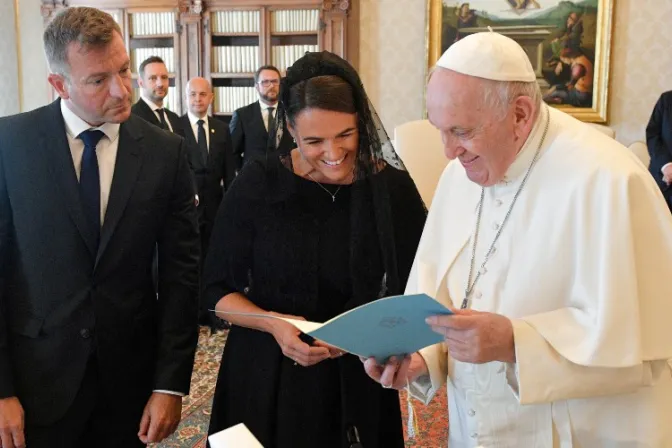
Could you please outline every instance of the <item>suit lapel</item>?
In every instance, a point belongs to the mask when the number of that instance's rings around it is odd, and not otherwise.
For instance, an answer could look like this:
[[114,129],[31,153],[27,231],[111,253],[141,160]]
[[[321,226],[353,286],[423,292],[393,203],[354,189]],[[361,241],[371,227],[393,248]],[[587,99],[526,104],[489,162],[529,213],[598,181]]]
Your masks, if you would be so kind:
[[188,115],[185,115],[180,118],[180,124],[183,130],[185,140],[187,141],[189,158],[193,169],[204,169],[207,165],[207,159],[203,161],[203,155],[197,141],[197,137],[194,133],[191,123],[189,120]]
[[183,126],[179,116],[171,111],[165,109],[167,118],[169,120],[172,128],[172,132],[185,138],[187,133],[187,129]]
[[117,225],[123,214],[141,168],[142,160],[141,154],[143,146],[142,141],[143,135],[141,131],[135,127],[132,119],[121,125],[119,139],[117,155],[108,204],[101,232],[100,244],[96,259],[97,264],[105,250]]
[[197,145],[197,141],[190,123],[188,116],[185,115],[181,117],[181,124],[184,130],[184,137],[189,145]]
[[49,117],[41,122],[42,133],[40,139],[40,147],[49,148],[47,153],[50,160],[49,168],[56,184],[61,191],[66,208],[71,218],[85,242],[92,256],[95,256],[95,237],[86,220],[80,196],[79,186],[66,133],[64,120],[60,110],[60,100],[56,100],[45,110]]
[[138,107],[142,109],[142,113],[140,116],[156,126],[161,127],[161,124],[155,113],[154,113],[149,105],[141,98],[137,102]]
[[268,131],[266,129],[263,117],[260,103],[257,102],[252,104],[252,114],[253,126],[257,128],[257,132],[261,135],[268,134]]
[[216,118],[209,117],[210,137],[210,142],[209,153],[211,157],[213,154],[213,148],[215,151],[219,148],[225,143],[224,130]]

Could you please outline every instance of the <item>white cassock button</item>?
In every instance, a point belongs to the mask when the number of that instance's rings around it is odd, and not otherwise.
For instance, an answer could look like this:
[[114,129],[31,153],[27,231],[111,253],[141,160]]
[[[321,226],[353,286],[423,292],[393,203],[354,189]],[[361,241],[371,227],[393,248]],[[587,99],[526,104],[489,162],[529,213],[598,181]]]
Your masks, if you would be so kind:
[[476,439],[478,437],[478,433],[474,432],[469,436],[473,439]]
[[479,272],[481,275],[485,275],[487,273],[487,269],[484,267],[482,267],[479,271]]
[[496,247],[493,246],[491,250],[491,255],[494,255],[496,251]]
[[481,299],[482,297],[482,292],[480,291],[476,291],[474,295],[475,298],[477,299]]
[[501,201],[503,200],[498,199],[496,201],[495,199],[495,204],[497,207],[501,206],[503,202]]
[[476,413],[474,409],[470,409],[468,412],[468,415],[472,417],[475,416],[475,412]]
[[493,223],[493,226],[492,226],[494,230],[498,230],[500,226],[498,223]]

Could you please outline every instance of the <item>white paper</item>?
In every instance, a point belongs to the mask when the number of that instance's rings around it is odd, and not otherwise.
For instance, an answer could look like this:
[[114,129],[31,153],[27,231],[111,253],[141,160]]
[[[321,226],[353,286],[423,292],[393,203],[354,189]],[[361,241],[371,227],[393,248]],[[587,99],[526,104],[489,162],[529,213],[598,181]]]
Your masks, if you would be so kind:
[[266,318],[270,318],[282,320],[289,323],[293,325],[302,332],[307,334],[320,328],[325,324],[321,323],[318,323],[307,321],[285,318],[268,314],[249,313],[237,312],[225,312],[214,310],[209,310],[216,312],[220,317],[225,319],[227,315],[239,315],[244,316]]
[[214,434],[208,437],[211,448],[264,448],[260,443],[243,423],[239,424]]

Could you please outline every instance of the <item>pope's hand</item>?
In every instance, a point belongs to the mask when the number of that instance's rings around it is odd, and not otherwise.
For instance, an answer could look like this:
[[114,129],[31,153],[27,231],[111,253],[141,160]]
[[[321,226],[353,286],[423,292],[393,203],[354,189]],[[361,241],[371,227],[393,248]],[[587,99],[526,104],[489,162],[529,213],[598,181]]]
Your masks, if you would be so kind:
[[402,389],[419,377],[428,373],[427,365],[422,357],[418,352],[411,355],[403,357],[391,357],[386,364],[381,365],[376,362],[375,358],[361,359],[364,364],[365,371],[373,380],[379,383],[386,388]]
[[432,330],[444,336],[451,357],[459,361],[478,364],[494,361],[515,363],[515,351],[512,322],[506,317],[498,314],[468,310],[454,310],[454,315],[433,316],[428,318],[427,323],[431,325]]

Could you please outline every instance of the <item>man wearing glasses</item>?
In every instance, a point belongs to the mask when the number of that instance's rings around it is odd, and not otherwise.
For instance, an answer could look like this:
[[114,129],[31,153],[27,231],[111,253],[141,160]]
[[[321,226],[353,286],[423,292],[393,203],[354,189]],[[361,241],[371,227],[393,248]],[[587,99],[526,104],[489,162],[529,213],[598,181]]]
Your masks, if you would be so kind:
[[235,111],[230,122],[230,130],[237,170],[241,169],[243,164],[254,158],[265,157],[267,150],[274,150],[277,146],[277,142],[282,135],[289,135],[284,128],[281,133],[276,130],[276,121],[281,75],[277,67],[266,65],[259,68],[254,74],[255,88],[259,95],[259,101],[252,103]]

